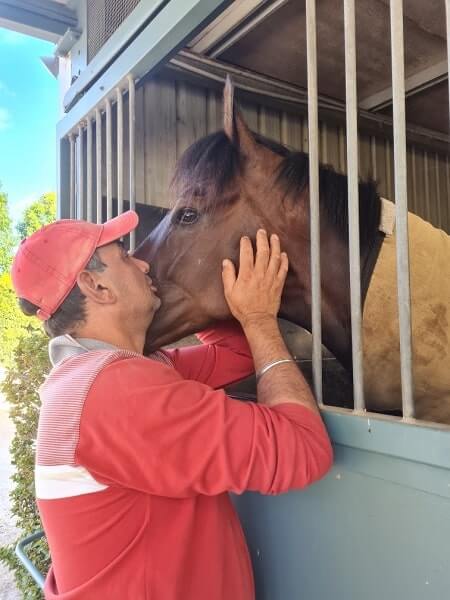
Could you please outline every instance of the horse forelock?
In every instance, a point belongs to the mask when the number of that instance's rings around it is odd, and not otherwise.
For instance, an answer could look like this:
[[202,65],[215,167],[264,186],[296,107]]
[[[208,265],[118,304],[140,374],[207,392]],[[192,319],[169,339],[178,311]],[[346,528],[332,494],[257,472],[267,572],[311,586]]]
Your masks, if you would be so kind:
[[229,140],[224,131],[219,131],[202,138],[194,143],[186,150],[178,161],[172,183],[177,201],[189,201],[194,198],[202,203],[203,210],[213,210],[231,198],[225,192],[238,175],[240,166],[240,157],[238,148]]
[[[172,184],[175,190],[178,201],[188,201],[194,198],[201,203],[204,210],[211,211],[232,201],[236,196],[225,192],[239,175],[242,162],[238,146],[231,141],[223,130],[204,137],[193,144],[184,152],[177,164]],[[346,241],[348,237],[348,193],[347,176],[337,172],[329,165],[319,165],[319,182],[321,211],[326,219]],[[309,156],[305,153],[295,151],[253,132],[256,142],[283,158],[277,169],[275,181],[285,195],[298,199],[309,183]],[[378,229],[380,217],[380,203],[375,181],[359,182],[360,236],[363,244],[370,244]]]

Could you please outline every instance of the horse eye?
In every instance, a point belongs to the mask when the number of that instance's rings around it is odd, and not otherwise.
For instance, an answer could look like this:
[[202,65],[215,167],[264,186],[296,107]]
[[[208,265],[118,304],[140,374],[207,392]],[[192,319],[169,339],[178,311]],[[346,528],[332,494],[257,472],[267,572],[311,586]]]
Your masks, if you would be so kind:
[[181,225],[191,225],[197,221],[199,216],[197,211],[192,208],[189,207],[180,209],[175,213],[174,218],[174,222]]

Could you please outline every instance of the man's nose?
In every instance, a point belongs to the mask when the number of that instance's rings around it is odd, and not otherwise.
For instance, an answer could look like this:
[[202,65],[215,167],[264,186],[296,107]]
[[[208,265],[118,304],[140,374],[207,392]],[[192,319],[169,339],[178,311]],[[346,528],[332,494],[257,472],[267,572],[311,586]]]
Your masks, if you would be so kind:
[[147,274],[148,272],[149,274],[150,267],[149,263],[143,260],[137,258],[133,256],[134,257],[132,257],[135,262],[140,270]]

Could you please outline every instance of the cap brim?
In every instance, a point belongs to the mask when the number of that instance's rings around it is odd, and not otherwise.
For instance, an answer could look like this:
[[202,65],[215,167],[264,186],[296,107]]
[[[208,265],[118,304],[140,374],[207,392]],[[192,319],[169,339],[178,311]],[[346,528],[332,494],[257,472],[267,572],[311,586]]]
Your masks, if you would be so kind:
[[136,228],[139,222],[139,217],[135,211],[130,210],[104,223],[102,232],[98,241],[97,248],[113,242],[128,234]]

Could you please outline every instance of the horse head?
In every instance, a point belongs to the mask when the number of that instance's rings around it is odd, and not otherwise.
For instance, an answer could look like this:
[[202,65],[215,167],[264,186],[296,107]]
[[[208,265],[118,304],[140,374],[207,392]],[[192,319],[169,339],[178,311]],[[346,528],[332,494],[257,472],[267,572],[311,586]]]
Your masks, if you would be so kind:
[[[221,262],[226,256],[237,263],[240,237],[245,234],[254,240],[258,228],[265,228],[269,234],[277,233],[290,259],[290,267],[279,315],[309,330],[311,304],[308,172],[309,166],[307,153],[295,152],[251,132],[236,107],[231,81],[227,80],[224,91],[224,126],[222,130],[200,139],[188,148],[178,162],[173,181],[175,202],[173,208],[136,251],[136,256],[150,262],[152,277],[157,282],[162,304],[147,335],[147,348],[154,348],[195,332],[217,320],[229,319],[230,315],[223,293],[221,278]],[[321,221],[322,310],[324,328],[324,341],[331,351],[345,363],[351,345],[349,337],[350,326],[348,292],[348,244],[346,235],[347,178],[328,168],[321,168],[321,193],[330,198]]]

